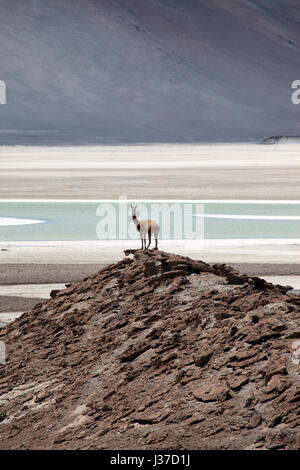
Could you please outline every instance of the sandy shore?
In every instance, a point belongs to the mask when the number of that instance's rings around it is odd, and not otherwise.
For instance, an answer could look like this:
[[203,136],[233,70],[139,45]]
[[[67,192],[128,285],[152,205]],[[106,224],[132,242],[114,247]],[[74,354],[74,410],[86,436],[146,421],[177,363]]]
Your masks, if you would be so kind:
[[230,145],[158,145],[102,147],[0,147],[1,168],[0,173],[0,198],[5,199],[23,198],[70,199],[116,199],[120,196],[136,199],[148,198],[165,199],[292,199],[300,199],[300,145],[281,145],[267,146],[251,144],[234,144]]
[[2,264],[0,271],[0,286],[10,285],[39,284],[71,283],[69,282],[79,281],[103,268],[106,264],[47,264],[41,263],[37,264],[31,263],[16,263],[14,264]]
[[10,285],[0,285],[0,327],[1,327],[17,318],[24,312],[30,309],[38,303],[42,302],[50,298],[50,292],[53,290],[60,290],[65,288],[65,284],[18,284],[14,282]]
[[[261,239],[211,240],[193,240],[189,241],[179,240],[159,240],[159,249],[187,256],[210,263],[239,263],[287,264],[296,264],[300,262],[300,239],[290,240],[281,239],[275,240]],[[9,242],[0,242],[0,264],[26,263],[45,264],[107,264],[118,261],[124,257],[123,249],[140,248],[140,240],[104,241],[99,240],[95,241],[87,241],[73,241]]]
[[1,328],[12,322],[23,314],[25,312],[1,312],[0,310],[0,328]]
[[41,299],[45,299],[50,298],[50,292],[53,290],[60,290],[65,288],[65,284],[17,284],[13,285],[3,285],[5,286],[0,285],[0,296],[5,296],[9,297],[16,296],[24,298],[28,298],[35,299],[33,298]]

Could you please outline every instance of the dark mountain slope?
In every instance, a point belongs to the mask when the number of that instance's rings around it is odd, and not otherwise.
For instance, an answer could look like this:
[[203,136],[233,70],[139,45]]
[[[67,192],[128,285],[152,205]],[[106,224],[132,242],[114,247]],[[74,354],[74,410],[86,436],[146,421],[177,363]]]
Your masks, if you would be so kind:
[[1,48],[0,79],[5,80],[7,87],[7,104],[0,107],[0,143],[21,142],[67,143],[174,142],[257,140],[273,135],[288,135],[299,134],[299,108],[291,103],[291,82],[299,78],[300,28],[300,11],[296,1],[196,0],[121,0],[26,0],[1,0],[0,39]]

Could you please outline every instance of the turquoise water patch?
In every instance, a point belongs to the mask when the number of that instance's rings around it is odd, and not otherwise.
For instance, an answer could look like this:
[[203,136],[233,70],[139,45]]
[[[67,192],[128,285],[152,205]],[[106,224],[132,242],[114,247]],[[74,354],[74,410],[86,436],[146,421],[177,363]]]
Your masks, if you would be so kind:
[[[215,239],[253,239],[257,238],[272,239],[296,239],[300,238],[300,203],[286,204],[278,203],[244,203],[224,202],[199,204],[186,202],[163,201],[163,206],[172,208],[169,220],[164,211],[154,218],[163,226],[169,222],[170,228],[170,234],[163,229],[165,239],[179,238],[174,232],[175,222],[182,225],[182,238],[189,239],[189,233],[195,226],[197,220],[200,228],[203,223],[203,231],[198,230],[196,238]],[[120,207],[119,202],[110,203],[106,201],[92,202],[25,202],[19,202],[9,201],[0,203],[0,217],[8,217],[26,219],[42,220],[46,223],[37,224],[8,226],[0,226],[0,241],[8,242],[13,241],[98,240],[97,230],[104,220],[104,211],[99,211],[99,207],[110,207],[113,213],[113,235],[110,239],[127,239],[125,226],[132,224],[130,213],[130,204],[122,204],[126,209],[125,216],[120,214]],[[130,238],[140,238],[134,226],[131,226]],[[266,217],[266,219],[244,218],[248,216]],[[150,212],[150,202],[142,204]],[[242,218],[226,218],[226,216],[242,216]],[[282,218],[273,220],[269,217],[277,217]],[[286,219],[293,216],[298,219]],[[138,203],[137,211],[142,206]],[[219,216],[210,218],[204,216],[215,216]],[[201,223],[198,219],[202,219]]]
[[82,240],[97,239],[95,226],[96,227],[98,220],[96,216],[97,203],[32,202],[12,203],[0,203],[0,217],[12,217],[45,220],[44,224],[11,226],[0,227],[0,241],[21,241]]
[[[210,203],[205,205],[205,214],[211,214],[247,216],[253,216],[266,217],[266,219],[245,219],[247,218],[239,219],[213,219],[205,219],[205,238],[265,238],[269,239],[274,238],[300,238],[300,219],[292,220],[288,220],[287,217],[300,217],[300,204],[277,204],[271,203],[267,204],[249,203]],[[270,216],[281,217],[283,219],[273,220],[269,219]]]

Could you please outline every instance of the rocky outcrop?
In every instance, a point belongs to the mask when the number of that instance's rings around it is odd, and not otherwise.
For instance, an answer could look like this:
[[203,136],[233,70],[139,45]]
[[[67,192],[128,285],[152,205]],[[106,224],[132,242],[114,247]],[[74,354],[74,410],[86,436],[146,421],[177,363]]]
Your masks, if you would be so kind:
[[273,136],[265,139],[260,143],[266,145],[279,144],[299,144],[300,142],[300,136]]
[[275,286],[256,277],[244,275],[225,265],[210,265],[184,257],[162,252],[127,250],[127,257],[80,282],[73,283],[45,303],[36,305],[33,309],[0,331],[0,339],[6,343],[7,363],[0,367],[0,448],[106,449],[294,449],[299,447],[299,400],[300,396],[299,361],[295,360],[295,350],[299,345],[300,298],[290,292],[290,287]]

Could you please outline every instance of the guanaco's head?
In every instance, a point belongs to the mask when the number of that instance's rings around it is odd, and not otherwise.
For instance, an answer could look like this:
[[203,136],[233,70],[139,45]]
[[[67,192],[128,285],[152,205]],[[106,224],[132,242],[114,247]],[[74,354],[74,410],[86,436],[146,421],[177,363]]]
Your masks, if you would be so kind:
[[132,214],[132,215],[136,215],[136,211],[137,205],[135,205],[135,206],[131,204]]

